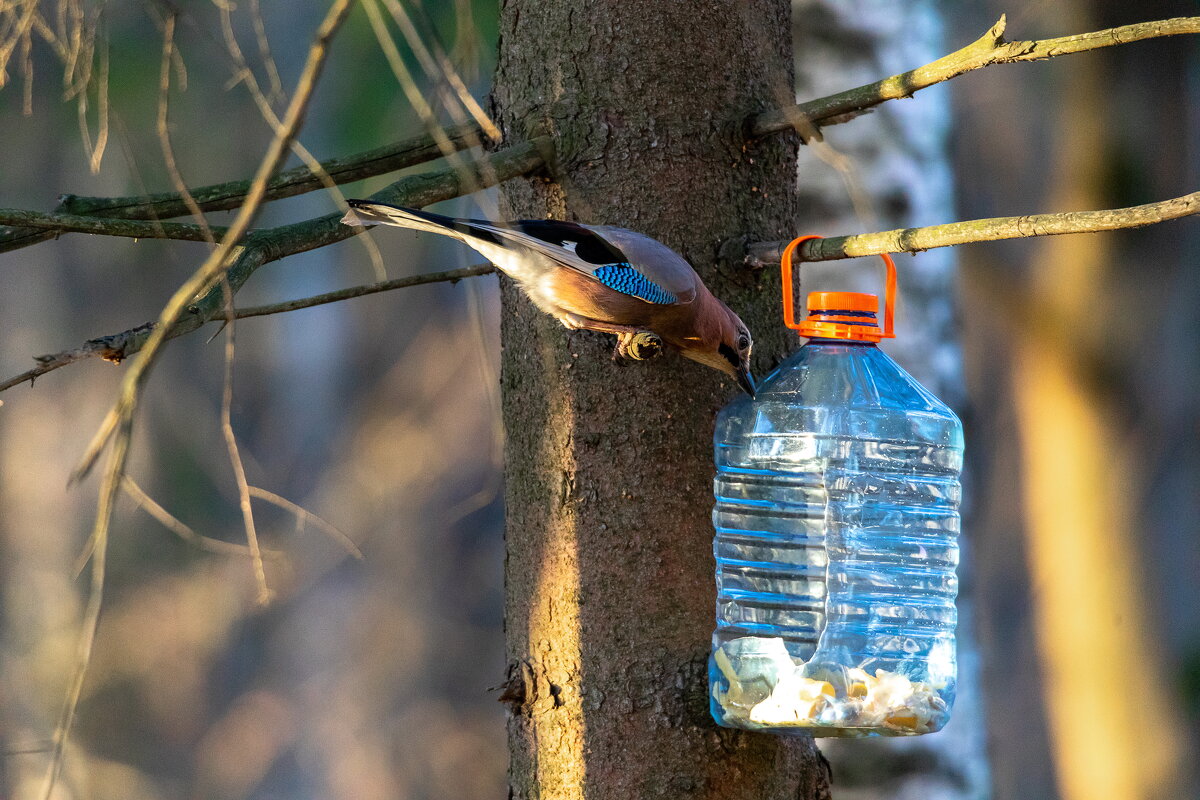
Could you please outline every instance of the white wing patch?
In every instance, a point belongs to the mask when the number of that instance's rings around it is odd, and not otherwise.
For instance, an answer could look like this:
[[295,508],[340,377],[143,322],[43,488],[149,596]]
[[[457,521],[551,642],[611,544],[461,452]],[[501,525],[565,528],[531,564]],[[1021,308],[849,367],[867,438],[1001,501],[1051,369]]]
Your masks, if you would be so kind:
[[565,249],[572,253],[575,253],[578,246],[578,242],[574,241],[562,241],[561,246]]

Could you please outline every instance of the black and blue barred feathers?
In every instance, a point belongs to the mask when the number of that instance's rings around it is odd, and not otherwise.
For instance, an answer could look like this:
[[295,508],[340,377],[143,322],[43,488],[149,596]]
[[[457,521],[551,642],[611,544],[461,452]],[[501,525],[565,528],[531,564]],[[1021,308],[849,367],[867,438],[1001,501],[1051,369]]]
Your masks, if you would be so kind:
[[618,292],[638,298],[654,304],[672,304],[678,301],[676,296],[660,287],[628,263],[606,264],[594,270],[594,275],[601,283]]

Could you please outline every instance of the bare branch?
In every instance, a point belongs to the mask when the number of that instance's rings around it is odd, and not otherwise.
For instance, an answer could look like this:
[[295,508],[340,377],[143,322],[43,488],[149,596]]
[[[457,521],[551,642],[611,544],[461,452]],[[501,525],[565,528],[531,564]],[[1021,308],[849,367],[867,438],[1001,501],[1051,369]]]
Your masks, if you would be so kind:
[[[47,213],[14,209],[0,209],[0,224],[33,228],[48,232],[47,238],[53,238],[63,232],[77,232],[140,239],[169,239],[204,242],[211,241],[204,227],[194,224],[105,218],[67,214]],[[215,236],[224,235],[228,228],[210,226],[208,230]]]
[[[249,556],[250,552],[247,546],[208,537],[198,533],[173,515],[151,497],[128,475],[123,475],[122,488],[139,507],[170,531],[178,536],[181,540],[212,553],[230,555]],[[272,551],[263,551],[263,557],[280,558],[280,553]]]
[[277,66],[272,55],[260,7],[259,0],[250,0],[249,8],[261,60],[267,72],[270,89],[268,99],[274,102],[281,102],[286,99]]
[[[350,183],[430,161],[442,157],[442,151],[429,135],[421,135],[350,156],[321,162],[321,166],[335,184]],[[109,198],[63,195],[57,210],[67,214],[125,219],[165,219],[187,215],[188,207],[179,193],[170,192],[147,195]],[[250,188],[250,181],[240,180],[200,187],[191,192],[197,204],[204,211],[231,210],[241,205]],[[278,173],[268,184],[265,202],[294,196],[322,188],[321,175],[306,167],[298,167]],[[54,237],[44,231],[10,230],[0,232],[0,253],[40,243]],[[455,147],[466,146],[481,134],[478,126],[472,123],[447,129],[444,134]]]
[[265,197],[268,182],[279,166],[302,123],[318,77],[324,65],[331,39],[349,12],[354,0],[334,0],[317,33],[284,120],[284,124],[274,138],[255,175],[244,204],[218,246],[195,273],[177,290],[163,309],[140,354],[123,379],[119,398],[90,444],[75,474],[77,478],[87,474],[104,446],[111,440],[117,421],[132,413],[143,382],[165,338],[193,298],[207,289],[211,294],[216,279],[227,271],[227,259],[256,216]]
[[[497,271],[489,263],[457,269],[417,275],[366,285],[357,286],[309,297],[267,305],[248,307],[236,310],[235,318],[240,319],[288,312],[398,289],[439,282],[454,283],[465,278],[489,274]],[[129,330],[87,341],[79,348],[36,357],[37,367],[0,382],[0,392],[26,382],[32,383],[42,375],[73,363],[97,357],[115,363],[120,363],[128,355],[134,353],[152,328],[152,322]],[[169,338],[197,329],[198,325],[174,334]]]
[[[229,284],[236,293],[261,266],[294,254],[336,243],[362,232],[363,228],[340,225],[341,214],[331,214],[294,224],[256,231],[248,235],[228,271]],[[156,329],[156,323],[150,322],[120,332],[90,340],[77,348],[36,358],[37,367],[0,382],[0,392],[72,363],[97,357],[117,364],[141,350]],[[457,169],[443,170],[405,177],[370,196],[377,201],[419,207],[461,196],[467,189]],[[542,137],[496,152],[488,158],[488,169],[474,174],[474,182],[486,186],[539,171],[546,164],[546,155],[552,146],[549,138]],[[173,338],[195,331],[208,322],[224,316],[219,285],[186,307],[186,313],[163,338]],[[433,281],[416,276],[397,280],[412,282],[401,285],[416,285]],[[451,275],[452,271],[436,280],[456,280],[470,275]],[[366,286],[365,295],[377,291]]]
[[1002,18],[977,41],[940,59],[910,71],[869,84],[786,108],[766,112],[753,119],[750,127],[751,135],[755,137],[792,129],[797,113],[813,122],[821,122],[827,125],[845,121],[852,115],[891,100],[910,97],[917,91],[951,79],[965,73],[991,65],[1039,60],[1159,37],[1200,33],[1200,17],[1186,17],[1128,25],[1090,33],[1033,41],[1005,42],[1006,18]]
[[376,0],[363,0],[362,6],[367,16],[378,43],[411,107],[421,119],[426,129],[442,149],[448,163],[467,175],[471,173],[446,140],[444,130],[434,110],[416,83],[388,29]]
[[[464,278],[490,274],[497,270],[490,264],[481,264],[453,270],[422,274],[366,285],[351,287],[306,298],[266,305],[238,309],[235,316],[239,319],[283,313],[397,289],[439,282],[456,282]],[[0,390],[6,387],[0,386]]]
[[174,39],[176,16],[173,12],[166,17],[163,28],[163,48],[160,71],[159,97],[156,124],[156,129],[168,174],[175,188],[196,224],[204,230],[206,240],[215,245],[215,237],[201,209],[187,186],[178,166],[170,133],[169,113],[170,105],[170,79],[173,59],[178,57]]
[[[350,156],[320,162],[322,169],[339,185],[392,172],[439,158],[443,153],[429,136],[421,135]],[[61,209],[70,213],[97,214],[120,218],[168,218],[186,215],[187,209],[178,193],[161,193],[149,197],[95,198],[68,195],[61,199]],[[192,192],[198,204],[204,212],[237,209],[249,192],[251,181],[232,181],[198,188]],[[307,167],[298,167],[281,172],[269,182],[264,202],[295,196],[322,188],[321,176]],[[468,124],[446,130],[446,138],[457,147],[461,147],[469,138],[479,136],[478,126]]]
[[268,584],[262,552],[258,538],[257,529],[250,499],[250,489],[240,451],[232,424],[233,384],[235,356],[235,320],[233,314],[233,293],[227,280],[222,280],[221,285],[224,298],[226,346],[224,356],[224,377],[220,419],[222,431],[238,491],[240,509],[258,591],[257,602],[262,606],[268,606],[274,595]]
[[[1036,41],[1005,43],[1003,18],[977,42],[924,67],[849,91],[760,115],[750,125],[755,136],[783,130],[807,119],[832,124],[840,118],[991,64],[1042,59],[1155,37],[1200,32],[1200,18],[1192,17],[1136,24],[1087,34]],[[812,261],[886,252],[896,252],[1022,236],[1137,227],[1194,213],[1194,195],[1127,210],[1013,217],[827,239],[805,245],[801,255]],[[253,234],[229,271],[234,291],[264,263],[343,240],[355,232],[338,225],[336,214]],[[0,224],[43,228],[31,234],[38,242],[65,230],[147,238],[204,239],[200,227],[175,223],[120,224],[118,219],[91,220],[79,215],[0,210]],[[443,150],[429,135],[322,164],[335,183],[350,182],[438,157]],[[117,362],[141,349],[155,326],[148,324],[86,342],[82,347],[38,358],[38,367],[0,383],[1,391],[73,362],[97,356]],[[109,198],[64,197],[60,207],[84,214],[103,213],[114,217],[177,216],[188,212],[180,194],[168,193],[143,197]],[[257,316],[304,308],[391,289],[485,273],[480,267],[355,287],[295,301],[239,310],[237,317]],[[420,206],[463,194],[465,190],[451,169],[402,179],[372,197],[377,200]],[[544,137],[494,154],[473,178],[485,186],[542,168],[553,143]],[[298,168],[280,174],[268,184],[266,199],[277,199],[320,188],[321,178],[312,169]],[[237,181],[198,188],[194,193],[200,207],[209,211],[236,207],[248,191],[249,182]],[[195,330],[216,316],[212,290],[166,335],[168,339]],[[782,242],[752,244],[748,264],[777,264]],[[482,131],[472,122],[446,132],[457,147],[477,139]],[[19,242],[24,230],[0,235],[0,252],[32,242]]]
[[140,353],[123,378],[118,399],[101,424],[73,477],[77,479],[87,474],[107,445],[112,442],[110,458],[103,477],[92,535],[89,541],[92,565],[92,582],[80,637],[78,655],[62,713],[55,734],[55,749],[47,769],[43,798],[49,800],[61,769],[65,745],[69,737],[90,660],[102,606],[107,545],[116,497],[121,488],[131,440],[134,414],[140,397],[140,389],[166,336],[192,298],[207,286],[211,291],[213,279],[227,276],[227,260],[237,243],[249,228],[263,201],[268,182],[278,169],[292,141],[301,127],[318,78],[324,65],[333,36],[341,26],[353,4],[353,0],[334,0],[319,27],[287,111],[282,129],[276,134],[253,179],[244,204],[226,234],[204,263],[169,300]]
[[[812,240],[804,243],[798,249],[798,257],[804,261],[824,261],[899,252],[916,252],[952,245],[1027,237],[1096,232],[1136,228],[1200,213],[1200,191],[1177,198],[1123,209],[1044,214],[974,220],[940,225]],[[750,245],[746,263],[756,267],[778,265],[786,242],[764,242]]]
[[[439,63],[432,55],[429,47],[438,37],[430,35],[428,43],[417,30],[408,12],[397,0],[364,0],[363,5],[379,43],[401,87],[413,108],[422,119],[428,131],[436,138],[441,135],[442,126],[404,63],[379,10],[379,2],[386,6],[394,21],[400,28],[410,51],[416,56],[441,99],[444,108],[456,122],[464,125],[472,115],[486,134],[496,142],[501,138],[500,131],[477,104],[460,81],[461,93],[453,89],[455,73],[447,61]],[[486,217],[495,218],[499,213],[489,198],[481,197],[480,201],[485,205]],[[447,163],[461,169],[462,159],[455,153],[447,152]]]
[[131,419],[120,419],[118,434],[109,458],[109,464],[101,486],[96,516],[89,542],[85,549],[90,550],[92,570],[87,604],[84,611],[72,677],[54,735],[54,744],[43,787],[43,800],[49,800],[61,769],[66,743],[71,731],[93,649],[103,603],[108,537],[113,511],[120,488],[129,449]]
[[40,376],[72,363],[96,357],[115,363],[120,363],[125,357],[127,343],[148,335],[154,323],[146,323],[139,326],[120,333],[89,340],[78,348],[35,357],[38,366],[0,383],[0,392],[28,381],[31,385]]
[[[917,69],[847,91],[759,115],[750,122],[751,134],[757,137],[799,126],[807,140],[820,135],[804,121],[834,124],[891,99],[910,97],[914,92],[992,64],[1039,60],[1147,39],[1200,32],[1200,17],[1188,17],[1142,23],[1077,35],[1034,41],[1006,42],[1003,36],[1006,22],[1003,17],[985,35],[968,46]],[[68,215],[137,219],[171,218],[188,214],[187,204],[178,192],[142,196],[103,198],[66,195],[61,198],[59,224],[49,225],[49,215],[27,225],[41,227],[43,231],[15,230],[0,233],[0,253],[54,238],[48,231],[74,231],[151,238],[192,239],[191,229],[180,228],[167,235],[142,232],[121,233],[101,226],[88,226]],[[428,134],[407,139],[385,147],[320,163],[335,185],[352,182],[442,157],[447,140],[458,149],[479,141],[482,131],[477,123],[469,122],[446,130],[440,142]],[[305,166],[279,173],[269,184],[265,200],[276,200],[319,189],[322,185],[321,174]],[[192,194],[203,211],[236,209],[249,190],[249,181],[234,181],[197,188]],[[0,211],[0,224],[20,226],[18,214],[34,214],[30,212]]]
[[[220,6],[221,26],[228,54],[237,69],[238,81],[244,85],[258,108],[262,118],[274,132],[278,132],[282,123],[272,105],[272,101],[261,88],[239,45],[232,21],[233,3]],[[348,210],[346,199],[333,180],[323,169],[320,163],[299,140],[294,140],[291,145],[292,151],[319,180],[339,209]],[[367,251],[377,280],[386,280],[386,269],[381,255],[371,236],[364,236],[358,240]],[[264,37],[260,38],[260,48],[267,43]],[[251,7],[252,16],[258,13],[256,8]],[[270,63],[268,50],[265,55]],[[265,37],[265,28],[261,35]]]

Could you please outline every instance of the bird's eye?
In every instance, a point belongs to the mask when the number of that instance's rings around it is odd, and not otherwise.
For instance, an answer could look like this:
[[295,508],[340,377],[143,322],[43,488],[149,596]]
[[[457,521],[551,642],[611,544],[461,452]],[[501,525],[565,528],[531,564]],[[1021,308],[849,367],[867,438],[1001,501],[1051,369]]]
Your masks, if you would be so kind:
[[745,350],[749,348],[751,343],[749,337],[743,334],[739,337],[738,342],[738,346],[739,350]]

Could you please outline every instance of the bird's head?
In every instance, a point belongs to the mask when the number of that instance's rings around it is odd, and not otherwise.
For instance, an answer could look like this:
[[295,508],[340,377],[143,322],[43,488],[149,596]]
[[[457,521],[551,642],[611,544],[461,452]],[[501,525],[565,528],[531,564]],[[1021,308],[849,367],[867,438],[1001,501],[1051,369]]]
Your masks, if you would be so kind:
[[698,326],[697,336],[688,337],[679,351],[686,357],[732,376],[743,390],[753,398],[755,392],[755,385],[750,369],[750,360],[753,341],[748,329],[738,316],[719,300],[712,298],[714,302],[709,313],[705,314],[707,324]]

